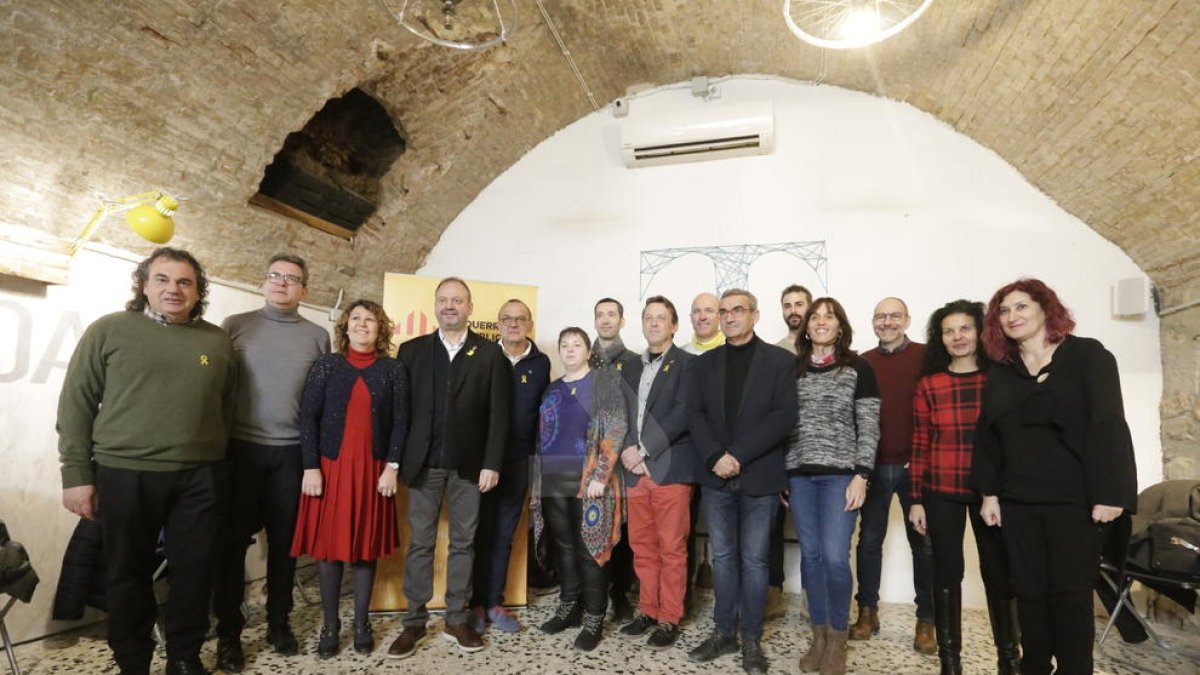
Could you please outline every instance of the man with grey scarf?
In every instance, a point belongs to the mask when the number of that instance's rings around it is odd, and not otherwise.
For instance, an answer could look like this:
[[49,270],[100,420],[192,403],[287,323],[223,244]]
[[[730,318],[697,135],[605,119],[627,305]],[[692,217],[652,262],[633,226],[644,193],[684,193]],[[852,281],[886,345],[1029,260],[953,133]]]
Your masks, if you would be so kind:
[[[620,373],[627,401],[631,402],[633,415],[632,419],[636,419],[636,393],[642,364],[639,355],[626,348],[620,336],[620,331],[625,325],[623,304],[610,297],[604,297],[594,304],[594,327],[598,335],[593,345],[589,366],[594,370],[614,369]],[[608,564],[608,571],[610,582],[610,599],[616,621],[623,622],[633,618],[633,608],[628,596],[634,577],[632,550],[629,546],[626,530],[623,524],[621,541],[615,546]],[[636,443],[635,425],[630,425],[630,432],[623,447]]]

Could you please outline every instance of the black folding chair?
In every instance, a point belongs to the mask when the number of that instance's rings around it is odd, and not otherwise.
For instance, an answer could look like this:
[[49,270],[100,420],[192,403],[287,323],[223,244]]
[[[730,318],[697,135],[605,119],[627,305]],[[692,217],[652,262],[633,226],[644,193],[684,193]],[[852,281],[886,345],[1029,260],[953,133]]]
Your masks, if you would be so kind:
[[1100,568],[1100,577],[1116,594],[1116,602],[1110,611],[1110,617],[1097,644],[1097,648],[1101,647],[1123,611],[1128,611],[1161,649],[1195,658],[1200,656],[1189,651],[1176,649],[1164,640],[1138,611],[1131,598],[1131,589],[1135,581],[1152,588],[1195,592],[1200,586],[1200,576],[1162,574],[1146,569],[1128,559],[1128,546],[1131,535],[1132,522],[1128,516],[1124,516],[1111,524]]

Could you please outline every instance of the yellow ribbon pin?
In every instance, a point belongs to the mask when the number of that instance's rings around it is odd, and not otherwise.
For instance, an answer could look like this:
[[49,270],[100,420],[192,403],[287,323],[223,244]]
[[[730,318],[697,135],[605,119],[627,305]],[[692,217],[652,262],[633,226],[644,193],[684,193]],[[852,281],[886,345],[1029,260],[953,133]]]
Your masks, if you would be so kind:
[[200,365],[205,366],[210,366],[208,355],[200,355],[199,359]]
[[466,355],[469,357],[473,356],[476,350],[476,348],[477,347],[473,346],[467,351]]
[[524,374],[523,374],[520,379],[521,383],[528,383],[528,376]]

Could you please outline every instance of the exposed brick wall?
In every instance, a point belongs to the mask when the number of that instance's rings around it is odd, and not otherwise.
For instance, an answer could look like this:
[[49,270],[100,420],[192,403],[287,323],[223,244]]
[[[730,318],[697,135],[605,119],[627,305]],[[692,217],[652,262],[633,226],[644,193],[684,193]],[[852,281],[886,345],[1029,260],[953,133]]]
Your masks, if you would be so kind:
[[[254,281],[266,256],[286,248],[304,250],[314,265],[313,299],[328,303],[342,287],[351,295],[379,293],[381,271],[415,271],[453,217],[486,185],[540,141],[592,109],[531,1],[521,0],[523,28],[506,47],[465,54],[426,45],[411,37],[374,1],[127,0],[117,3],[41,0],[0,3],[0,143],[0,219],[71,236],[94,209],[93,191],[116,197],[159,185],[185,196],[178,242],[196,251],[218,276]],[[1128,252],[1152,276],[1168,306],[1200,298],[1200,6],[1190,0],[1101,1],[1089,0],[959,0],[937,2],[909,31],[876,47],[852,52],[824,52],[797,41],[784,27],[776,0],[544,0],[592,91],[603,105],[637,83],[666,84],[699,75],[758,73],[825,82],[907,101],[997,152],[1065,208]],[[383,181],[382,207],[353,245],[246,205],[287,134],[300,128],[324,103],[357,85],[379,98],[407,133],[411,145]],[[1198,309],[1178,314],[1163,322],[1164,359],[1189,368],[1166,367],[1163,417],[1168,477],[1196,474]],[[99,238],[138,251],[149,247],[110,223]]]

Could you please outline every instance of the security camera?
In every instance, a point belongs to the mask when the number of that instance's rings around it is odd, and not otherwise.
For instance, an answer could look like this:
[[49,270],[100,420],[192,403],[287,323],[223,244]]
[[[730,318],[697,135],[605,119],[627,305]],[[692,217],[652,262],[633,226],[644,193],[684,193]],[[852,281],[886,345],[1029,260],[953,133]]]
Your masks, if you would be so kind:
[[627,98],[623,97],[615,98],[612,104],[612,108],[613,116],[619,118],[626,117],[629,113],[629,102]]

